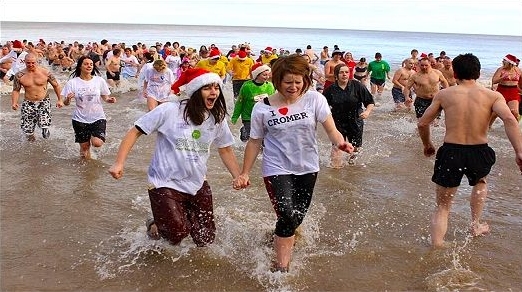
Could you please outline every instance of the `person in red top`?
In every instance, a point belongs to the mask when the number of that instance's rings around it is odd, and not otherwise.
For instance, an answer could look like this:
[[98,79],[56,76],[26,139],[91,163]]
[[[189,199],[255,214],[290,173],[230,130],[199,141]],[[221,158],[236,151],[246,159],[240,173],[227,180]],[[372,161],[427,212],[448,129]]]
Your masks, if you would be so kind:
[[349,69],[349,80],[354,79],[354,70],[356,66],[357,63],[354,60],[351,52],[346,52],[343,59],[344,63],[346,64]]

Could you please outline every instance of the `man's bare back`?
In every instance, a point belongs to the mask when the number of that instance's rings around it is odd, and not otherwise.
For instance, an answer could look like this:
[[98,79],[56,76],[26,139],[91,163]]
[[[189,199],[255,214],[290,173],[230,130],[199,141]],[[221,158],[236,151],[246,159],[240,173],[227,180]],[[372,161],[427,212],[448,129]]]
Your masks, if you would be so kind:
[[443,142],[465,145],[473,145],[484,144],[488,142],[487,135],[489,128],[489,119],[496,103],[500,104],[505,103],[501,94],[486,88],[473,82],[468,82],[464,81],[459,85],[442,90],[437,95],[433,102],[435,106],[439,106],[445,113],[446,134]]

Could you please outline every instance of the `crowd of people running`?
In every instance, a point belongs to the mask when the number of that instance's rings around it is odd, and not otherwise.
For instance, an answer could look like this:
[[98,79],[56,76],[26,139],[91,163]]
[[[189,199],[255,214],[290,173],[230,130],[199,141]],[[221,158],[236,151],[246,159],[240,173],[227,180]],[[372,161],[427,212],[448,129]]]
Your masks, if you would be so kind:
[[[122,140],[114,163],[109,171],[114,178],[121,179],[127,156],[140,136],[159,133],[148,173],[150,202],[153,216],[146,224],[148,235],[154,239],[164,238],[175,245],[190,235],[197,246],[204,246],[213,242],[216,230],[214,221],[211,188],[206,180],[207,164],[212,144],[216,146],[220,157],[232,176],[235,190],[250,186],[249,176],[258,155],[262,153],[262,172],[266,190],[277,216],[274,233],[275,259],[272,271],[288,272],[297,229],[304,219],[310,205],[319,169],[319,155],[316,130],[318,123],[322,125],[332,145],[330,166],[337,169],[344,166],[343,152],[349,153],[348,164],[352,163],[362,146],[364,120],[368,118],[381,98],[387,79],[393,84],[391,92],[397,111],[414,109],[425,156],[435,155],[429,129],[444,112],[446,134],[443,145],[438,151],[432,180],[437,184],[437,207],[431,225],[432,245],[442,247],[452,198],[465,174],[473,187],[471,198],[472,219],[470,230],[475,237],[489,232],[489,226],[481,221],[481,214],[487,192],[486,178],[495,160],[493,150],[487,146],[487,131],[498,116],[503,121],[506,133],[515,151],[516,162],[522,172],[522,138],[518,124],[522,81],[518,58],[508,53],[492,79],[493,91],[475,83],[480,75],[480,61],[471,54],[458,55],[453,60],[442,51],[438,57],[413,50],[394,73],[379,51],[369,63],[364,57],[354,61],[353,55],[335,46],[332,53],[326,45],[318,55],[309,45],[304,51],[298,49],[293,53],[268,47],[255,55],[248,44],[233,45],[226,54],[214,45],[202,46],[197,50],[168,42],[149,47],[140,43],[129,46],[122,43],[112,45],[106,40],[84,44],[46,43],[41,39],[36,43],[15,40],[4,45],[0,61],[3,82],[13,82],[12,110],[21,109],[21,128],[29,140],[35,140],[35,126],[41,127],[44,139],[49,137],[51,103],[46,84],[51,84],[57,96],[57,107],[67,106],[74,101],[76,108],[71,119],[81,157],[90,158],[90,147],[100,147],[105,141],[106,120],[101,101],[115,103],[117,98],[111,96],[111,88],[118,87],[121,79],[136,79],[139,85],[139,95],[146,99],[148,112],[137,120]],[[241,168],[232,149],[234,139],[228,124],[228,114],[223,89],[226,82],[231,82],[234,99],[234,109],[230,122],[234,124],[241,118],[240,139],[246,144]],[[63,88],[54,75],[66,71],[70,76]],[[22,87],[25,91],[23,104],[18,104]],[[184,98],[170,98],[183,94]]]

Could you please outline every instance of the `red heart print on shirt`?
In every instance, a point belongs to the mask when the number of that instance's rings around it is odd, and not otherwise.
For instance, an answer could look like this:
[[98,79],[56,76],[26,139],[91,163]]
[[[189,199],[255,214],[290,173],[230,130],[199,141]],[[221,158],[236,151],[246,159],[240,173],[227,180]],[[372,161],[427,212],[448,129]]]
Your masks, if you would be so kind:
[[286,107],[282,107],[284,108],[280,108],[278,109],[279,113],[283,114],[281,115],[286,115],[288,112],[288,108]]

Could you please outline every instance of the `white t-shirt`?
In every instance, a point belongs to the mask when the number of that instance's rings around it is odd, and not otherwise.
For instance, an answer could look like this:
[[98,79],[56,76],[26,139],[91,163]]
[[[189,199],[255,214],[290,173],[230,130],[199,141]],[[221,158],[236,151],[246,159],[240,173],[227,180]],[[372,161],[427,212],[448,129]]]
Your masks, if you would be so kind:
[[187,101],[174,101],[167,103],[161,104],[137,120],[134,125],[147,134],[157,132],[156,144],[155,149],[148,172],[148,181],[157,188],[166,187],[193,195],[202,187],[207,171],[207,161],[209,157],[210,148],[212,144],[218,148],[223,148],[233,145],[234,139],[225,118],[221,123],[216,124],[212,114],[199,126],[192,123],[187,124],[183,118],[183,112]]
[[134,55],[130,55],[128,58],[126,54],[122,54],[121,59],[125,64],[122,68],[121,72],[122,76],[129,76],[136,77],[139,63],[138,59]]
[[106,82],[102,77],[97,76],[93,76],[92,80],[86,81],[79,77],[75,77],[67,82],[62,90],[61,96],[66,98],[69,93],[75,93],[75,101],[76,107],[73,113],[72,119],[84,123],[92,123],[98,120],[106,118],[102,105],[102,95],[110,95],[110,91]]
[[316,91],[307,91],[300,99],[293,104],[278,108],[267,105],[262,101],[255,103],[251,117],[251,128],[250,137],[256,139],[264,139],[263,160],[262,171],[264,176],[293,174],[300,175],[319,171],[319,159],[316,133],[318,122],[323,123],[331,113],[325,97]]
[[176,79],[180,76],[176,76],[177,74],[177,72],[181,64],[181,60],[179,56],[168,55],[165,59],[165,61],[167,64],[169,69],[171,69],[171,70],[175,76]]
[[151,97],[160,102],[166,101],[170,95],[171,87],[175,80],[173,73],[169,68],[167,68],[161,72],[159,72],[154,68],[152,67],[145,72],[145,80],[147,83],[147,88],[146,88],[148,96]]

